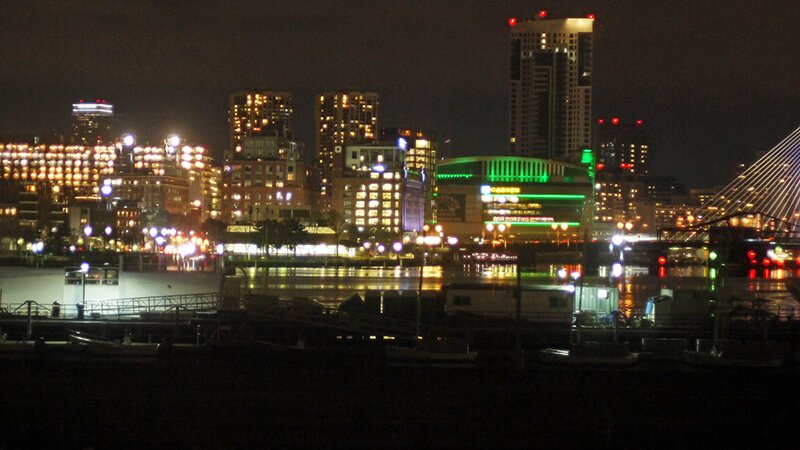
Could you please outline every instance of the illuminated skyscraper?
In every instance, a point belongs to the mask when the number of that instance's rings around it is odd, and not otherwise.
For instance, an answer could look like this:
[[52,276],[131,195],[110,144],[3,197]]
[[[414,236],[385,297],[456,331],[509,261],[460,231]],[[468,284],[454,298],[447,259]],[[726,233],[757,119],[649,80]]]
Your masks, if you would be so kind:
[[329,210],[333,179],[341,176],[344,162],[343,150],[349,145],[355,145],[375,143],[378,137],[379,109],[379,97],[377,93],[371,92],[350,91],[326,92],[318,98],[316,117],[317,134],[315,158],[321,172],[321,208],[325,211]]
[[249,91],[234,94],[230,96],[229,113],[229,136],[230,140],[229,147],[226,152],[226,158],[236,158],[241,151],[243,138],[250,136],[267,136],[292,137],[293,104],[291,94],[287,92],[275,91]]
[[382,143],[393,143],[402,149],[406,150],[405,161],[407,169],[418,174],[424,186],[425,192],[425,221],[436,221],[436,215],[434,195],[436,191],[437,156],[438,144],[436,133],[430,130],[402,128],[385,128],[382,132],[381,139]]
[[80,102],[72,105],[71,124],[71,142],[76,145],[92,146],[110,143],[114,141],[113,130],[114,114],[113,105],[107,103],[103,100],[97,100],[96,103],[85,103],[81,100]]
[[546,14],[540,13],[537,19],[518,21],[514,19],[509,20],[511,39],[509,117],[509,149],[511,155],[578,162],[583,149],[590,148],[592,121],[592,42],[593,18],[546,19]]

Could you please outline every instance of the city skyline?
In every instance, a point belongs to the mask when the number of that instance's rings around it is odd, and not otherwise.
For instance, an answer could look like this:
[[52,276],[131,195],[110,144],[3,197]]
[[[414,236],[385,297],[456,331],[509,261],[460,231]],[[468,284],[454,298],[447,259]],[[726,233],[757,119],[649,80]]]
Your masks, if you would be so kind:
[[[265,89],[290,91],[295,99],[297,136],[309,147],[314,143],[314,98],[323,92],[353,87],[382,95],[382,126],[409,126],[436,129],[441,141],[452,141],[440,149],[442,157],[505,153],[507,135],[508,17],[531,18],[544,8],[553,17],[596,15],[593,116],[644,119],[655,136],[651,165],[657,174],[673,174],[693,186],[726,183],[735,162],[753,162],[757,153],[770,148],[797,125],[800,88],[794,80],[799,43],[781,36],[797,9],[790,1],[772,2],[768,7],[720,2],[674,2],[643,5],[638,2],[480,2],[438,3],[434,5],[353,2],[334,10],[314,1],[292,6],[237,2],[227,10],[219,2],[206,2],[187,9],[176,3],[73,2],[68,6],[46,1],[4,3],[2,18],[3,45],[0,56],[11,63],[0,70],[4,91],[0,96],[0,131],[66,131],[70,105],[80,98],[106,98],[131,128],[152,140],[173,130],[211,148],[218,157],[227,145],[227,106],[229,95],[242,90]],[[336,24],[364,27],[358,37],[341,36]],[[81,45],[61,38],[81,29]],[[760,29],[756,36],[736,30],[745,26]],[[713,162],[718,168],[712,175],[703,170]]]

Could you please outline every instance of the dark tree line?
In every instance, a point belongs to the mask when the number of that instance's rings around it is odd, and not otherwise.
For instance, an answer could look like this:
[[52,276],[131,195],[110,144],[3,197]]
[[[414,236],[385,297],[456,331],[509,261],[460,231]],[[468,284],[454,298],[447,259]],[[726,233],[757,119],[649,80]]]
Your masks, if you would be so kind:
[[277,249],[286,247],[293,251],[301,244],[307,243],[309,236],[302,223],[295,219],[285,219],[281,220],[267,219],[256,224],[256,231],[251,237],[251,243],[257,245],[262,248],[267,248],[271,247]]

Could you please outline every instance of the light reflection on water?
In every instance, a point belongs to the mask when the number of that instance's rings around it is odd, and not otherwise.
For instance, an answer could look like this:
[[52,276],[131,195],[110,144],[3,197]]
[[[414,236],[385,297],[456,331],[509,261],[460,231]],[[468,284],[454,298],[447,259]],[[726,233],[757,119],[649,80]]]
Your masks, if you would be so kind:
[[[355,293],[363,295],[366,290],[415,290],[419,288],[420,276],[418,267],[283,267],[273,268],[246,269],[251,290],[256,293],[279,295],[283,297],[304,296],[313,297],[326,304],[334,305],[348,298]],[[646,268],[629,266],[624,269],[623,275],[618,281],[609,278],[609,267],[600,267],[597,276],[587,276],[585,282],[590,285],[616,286],[620,292],[620,306],[625,315],[641,314],[649,297],[659,294],[661,288],[706,290],[711,287],[707,268],[703,266],[675,267],[663,268],[655,274],[650,274]],[[516,284],[517,272],[515,265],[498,264],[466,265],[460,268],[425,266],[422,275],[422,290],[439,290],[445,285],[463,282],[475,282],[505,284]],[[716,281],[717,290],[724,288],[726,292],[748,292],[765,296],[780,290],[785,295],[784,277],[797,275],[791,271],[780,269],[753,277],[719,277]],[[558,279],[558,271],[563,268],[569,274],[581,271],[581,265],[543,265],[524,270],[521,277],[523,284],[562,284],[568,281]]]

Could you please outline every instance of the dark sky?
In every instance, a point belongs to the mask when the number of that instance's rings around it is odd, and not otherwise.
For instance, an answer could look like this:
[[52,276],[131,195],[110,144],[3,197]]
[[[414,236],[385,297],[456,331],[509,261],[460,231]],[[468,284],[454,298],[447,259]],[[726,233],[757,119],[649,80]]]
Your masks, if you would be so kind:
[[0,131],[65,131],[72,102],[81,99],[107,98],[136,134],[153,140],[173,130],[220,153],[226,142],[227,94],[238,90],[260,88],[291,90],[295,98],[297,135],[313,150],[313,104],[317,93],[352,86],[382,94],[382,125],[429,127],[452,140],[451,155],[500,154],[506,150],[508,45],[507,17],[531,17],[542,7],[553,17],[596,15],[594,73],[594,115],[644,119],[651,128],[656,144],[654,172],[675,175],[694,186],[725,182],[736,160],[752,161],[758,151],[767,150],[800,124],[800,40],[794,34],[800,12],[798,0],[739,1],[735,0],[605,0],[601,1],[431,0],[285,0],[196,0],[1,0],[0,5]]

